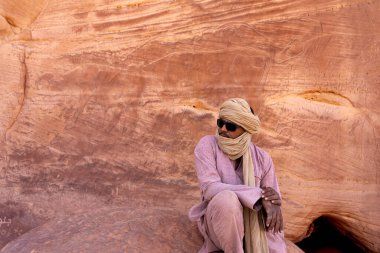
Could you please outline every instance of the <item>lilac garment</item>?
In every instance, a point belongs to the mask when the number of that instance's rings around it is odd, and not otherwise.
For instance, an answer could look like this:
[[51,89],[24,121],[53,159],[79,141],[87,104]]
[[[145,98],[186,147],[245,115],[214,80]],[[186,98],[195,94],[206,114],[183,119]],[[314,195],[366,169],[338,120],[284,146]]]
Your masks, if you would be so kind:
[[[235,193],[243,206],[251,209],[258,208],[255,204],[261,197],[261,193],[262,189],[259,187],[269,186],[279,192],[279,189],[272,160],[268,153],[251,143],[250,148],[253,160],[255,171],[255,182],[257,187],[243,185],[243,169],[241,163],[235,171],[235,161],[231,160],[219,147],[215,136],[210,135],[202,138],[197,145],[194,152],[195,156],[196,170],[201,192],[201,202],[190,209],[189,216],[190,220],[194,221],[198,221],[198,226],[202,234],[205,238],[205,244],[209,241],[205,232],[203,221],[203,217],[206,211],[208,203],[216,194],[224,190],[231,190]],[[270,253],[282,253],[286,252],[286,248],[283,233],[277,233],[267,232],[268,247]],[[207,248],[204,244],[202,249]]]
[[204,244],[199,253],[208,252],[220,252],[221,248],[226,253],[244,253],[243,245],[244,229],[243,208],[236,194],[232,191],[224,190],[215,195],[208,204],[207,210],[202,219],[203,226],[205,229],[206,239]]

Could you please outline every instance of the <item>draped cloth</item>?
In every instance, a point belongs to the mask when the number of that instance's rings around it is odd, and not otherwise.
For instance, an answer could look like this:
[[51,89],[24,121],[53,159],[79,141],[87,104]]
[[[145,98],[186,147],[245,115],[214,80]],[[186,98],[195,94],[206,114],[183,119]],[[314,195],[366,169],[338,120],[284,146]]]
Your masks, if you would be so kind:
[[[228,155],[231,160],[235,160],[242,156],[243,166],[243,174],[244,184],[246,185],[255,187],[254,166],[249,148],[252,136],[252,134],[257,132],[260,125],[259,117],[252,113],[249,104],[244,99],[238,98],[234,98],[226,101],[221,105],[219,117],[225,120],[228,120],[242,127],[246,131],[241,135],[234,139],[221,136],[216,131],[216,134],[218,145],[224,153]],[[269,253],[262,210],[258,211],[245,207],[243,210],[244,223],[245,253]]]

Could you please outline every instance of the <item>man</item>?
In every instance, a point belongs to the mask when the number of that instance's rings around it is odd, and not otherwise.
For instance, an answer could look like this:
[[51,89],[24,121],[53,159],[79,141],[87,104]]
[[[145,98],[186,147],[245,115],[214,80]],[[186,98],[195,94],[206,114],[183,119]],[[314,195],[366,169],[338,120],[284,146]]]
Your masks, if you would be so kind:
[[281,202],[278,185],[272,160],[268,154],[251,142],[252,134],[258,131],[260,120],[244,99],[235,98],[225,101],[221,106],[217,123],[218,128],[215,136],[210,135],[202,138],[197,145],[194,152],[196,165],[196,170],[201,192],[202,202],[191,208],[189,215],[190,219],[198,222],[198,227],[204,238],[204,243],[199,253],[222,251],[226,253],[286,253],[286,248],[282,231],[283,225],[281,210]]

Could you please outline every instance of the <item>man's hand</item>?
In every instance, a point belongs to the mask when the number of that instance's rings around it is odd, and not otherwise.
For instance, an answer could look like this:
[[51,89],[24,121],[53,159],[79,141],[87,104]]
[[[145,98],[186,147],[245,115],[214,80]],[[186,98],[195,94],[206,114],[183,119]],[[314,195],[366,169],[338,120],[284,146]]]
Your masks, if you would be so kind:
[[281,209],[282,208],[278,205],[273,204],[268,200],[262,199],[262,204],[265,211],[266,216],[265,219],[265,225],[268,231],[274,230],[273,231],[274,233],[279,232],[283,230],[283,219]]
[[273,188],[269,187],[263,187],[262,195],[262,199],[265,200],[269,201],[273,204],[280,206],[281,206],[281,199],[279,195]]

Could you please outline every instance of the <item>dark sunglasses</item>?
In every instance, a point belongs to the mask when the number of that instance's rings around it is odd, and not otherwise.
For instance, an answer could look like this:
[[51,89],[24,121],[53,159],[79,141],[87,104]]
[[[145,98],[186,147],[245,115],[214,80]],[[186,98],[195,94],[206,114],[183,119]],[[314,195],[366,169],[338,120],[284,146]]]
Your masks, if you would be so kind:
[[225,125],[227,130],[231,132],[235,131],[238,127],[236,124],[229,122],[227,122],[219,118],[218,120],[217,118],[217,125],[220,129],[221,128]]

